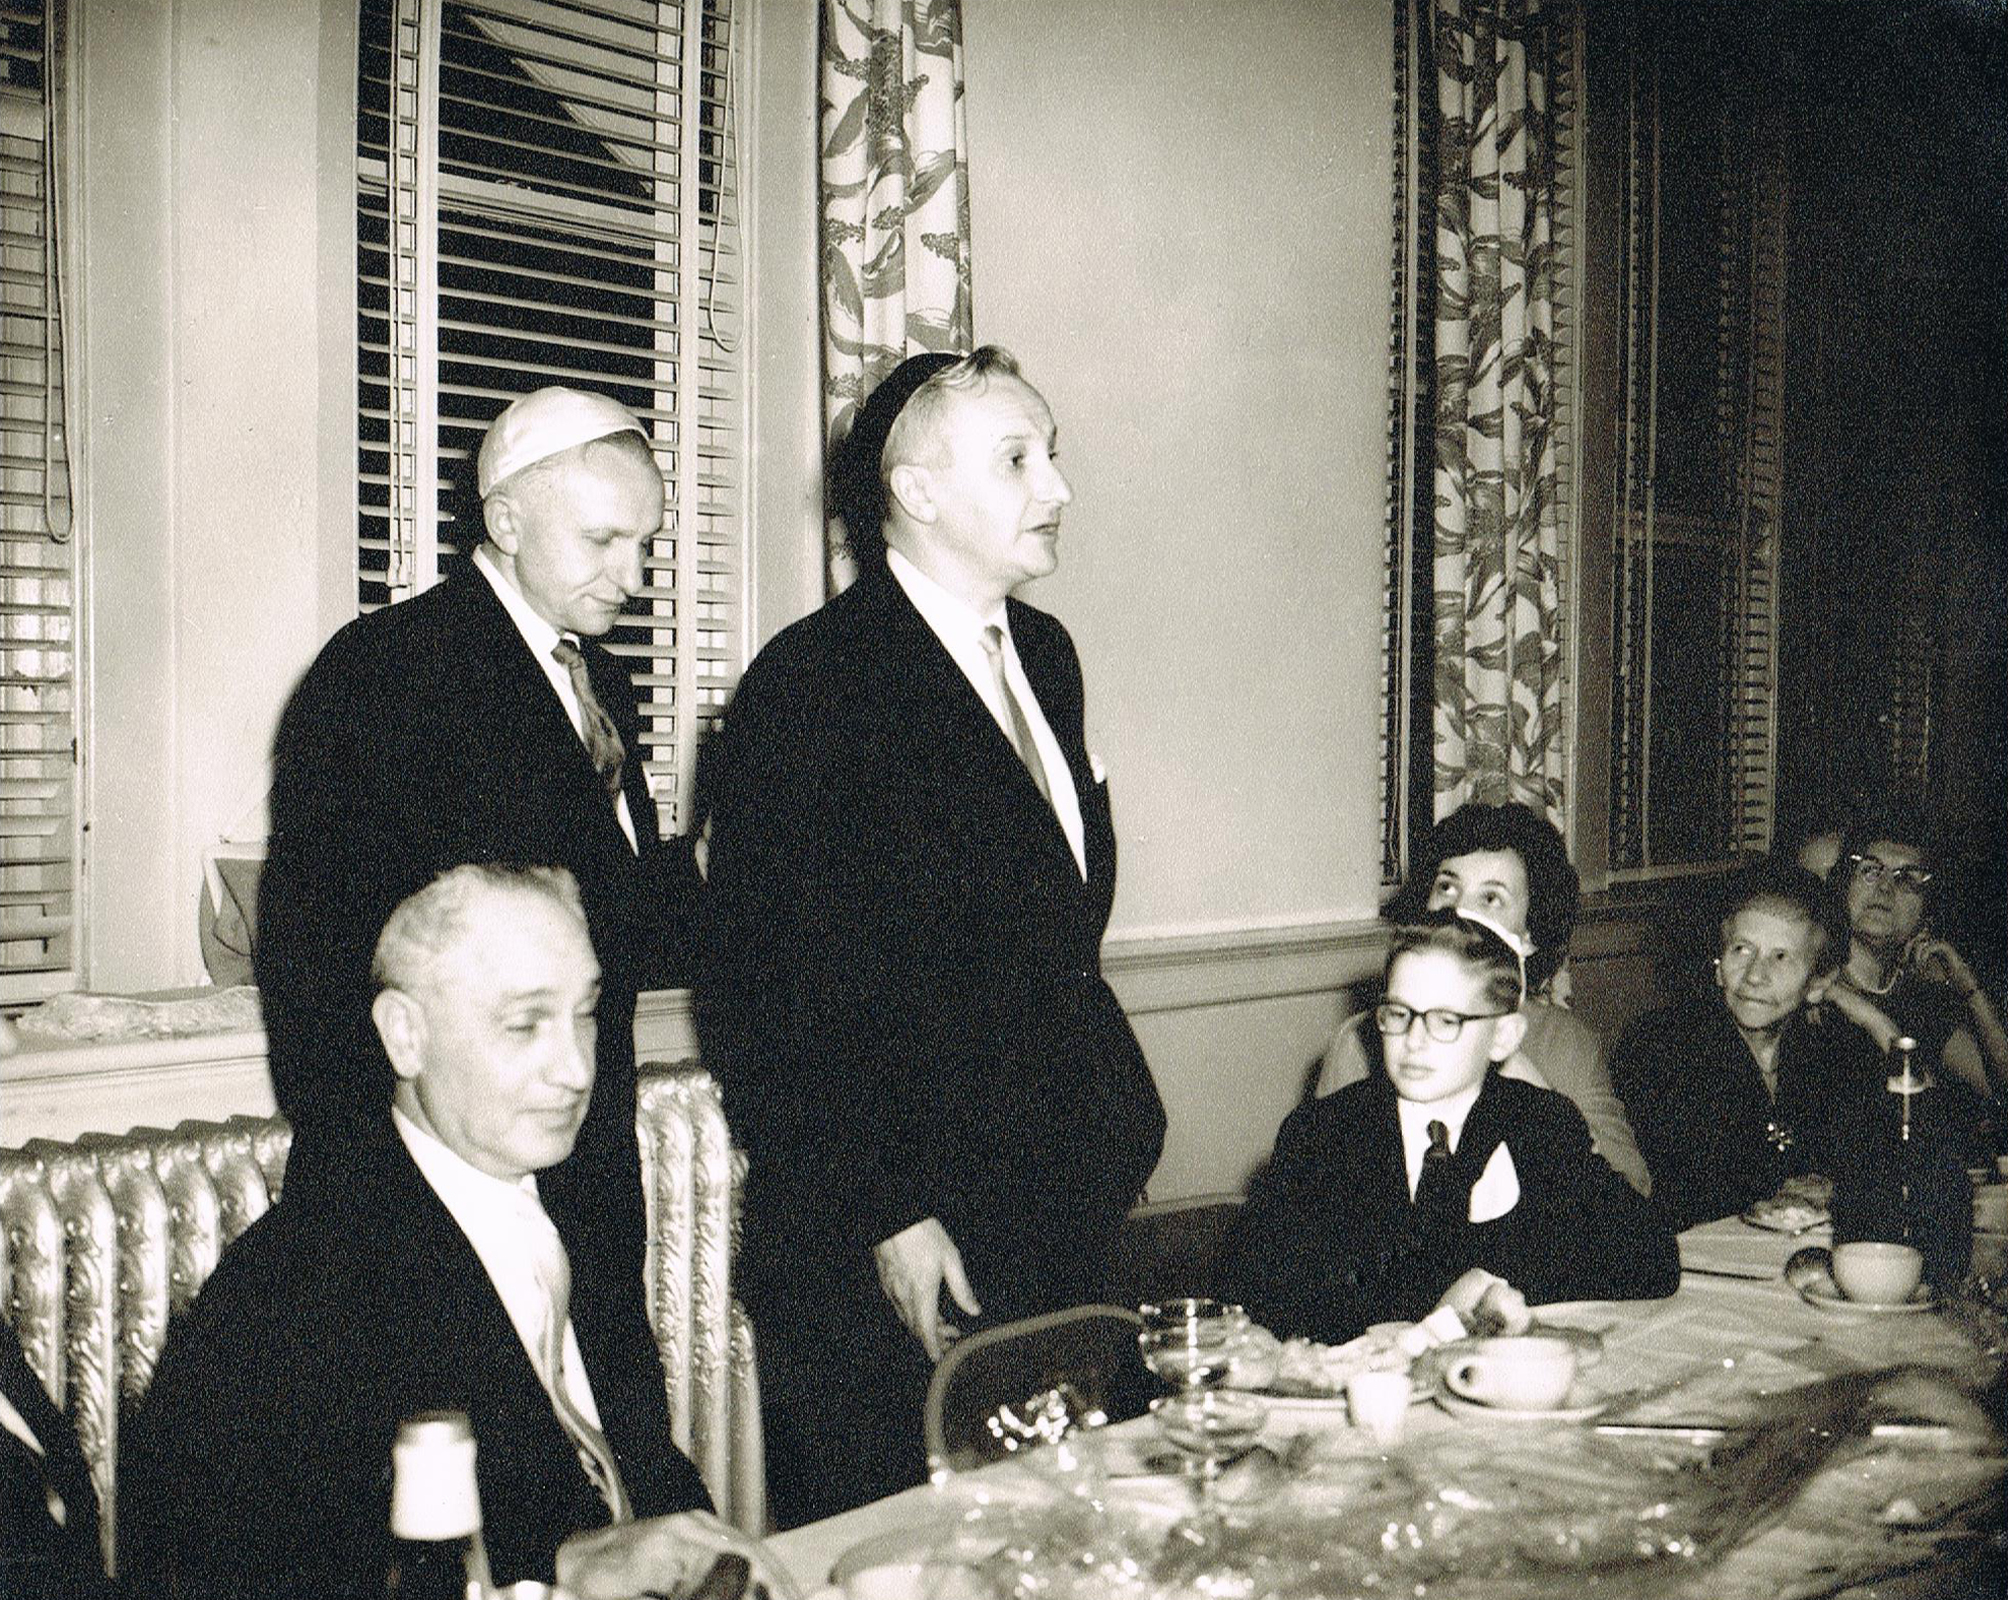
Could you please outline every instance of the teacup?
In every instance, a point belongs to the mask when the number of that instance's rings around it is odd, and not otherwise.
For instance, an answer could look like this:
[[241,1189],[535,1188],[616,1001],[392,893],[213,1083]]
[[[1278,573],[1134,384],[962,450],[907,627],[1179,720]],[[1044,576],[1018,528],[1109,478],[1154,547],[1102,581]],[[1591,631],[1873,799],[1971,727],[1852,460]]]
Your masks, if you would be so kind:
[[1557,1407],[1569,1391],[1578,1363],[1573,1343],[1549,1336],[1524,1335],[1476,1339],[1444,1370],[1443,1381],[1454,1395],[1479,1404],[1517,1410],[1548,1410]]
[[1877,1241],[1854,1241],[1834,1246],[1831,1272],[1841,1293],[1851,1300],[1894,1305],[1908,1300],[1919,1285],[1924,1260],[1917,1249],[1901,1244]]
[[2001,1233],[2008,1232],[2008,1186],[1990,1185],[1975,1190],[1973,1196],[1973,1226],[1976,1232]]

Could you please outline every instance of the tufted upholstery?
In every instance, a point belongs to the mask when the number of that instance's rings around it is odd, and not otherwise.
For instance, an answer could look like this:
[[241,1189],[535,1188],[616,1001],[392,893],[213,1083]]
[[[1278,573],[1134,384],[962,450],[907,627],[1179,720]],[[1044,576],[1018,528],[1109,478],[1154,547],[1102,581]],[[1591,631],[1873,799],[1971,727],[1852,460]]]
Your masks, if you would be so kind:
[[[53,1398],[68,1408],[98,1489],[107,1551],[115,1534],[114,1466],[120,1412],[146,1393],[171,1316],[193,1299],[227,1245],[278,1198],[291,1135],[283,1119],[238,1117],[224,1123],[188,1122],[171,1131],[140,1128],[123,1135],[87,1135],[73,1144],[41,1140],[0,1152],[0,1307]],[[699,1467],[722,1514],[750,1532],[762,1532],[765,1513],[752,1333],[746,1315],[731,1297],[729,1277],[742,1158],[731,1149],[716,1085],[695,1063],[649,1064],[641,1068],[637,1118],[650,1224],[648,1306],[663,1360],[675,1441]]]

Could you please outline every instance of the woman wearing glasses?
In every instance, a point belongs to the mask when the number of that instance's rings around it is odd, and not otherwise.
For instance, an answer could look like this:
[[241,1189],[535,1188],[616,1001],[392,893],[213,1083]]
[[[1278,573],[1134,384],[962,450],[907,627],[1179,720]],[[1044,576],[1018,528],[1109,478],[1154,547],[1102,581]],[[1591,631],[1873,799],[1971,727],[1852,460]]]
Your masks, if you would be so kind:
[[1858,822],[1847,833],[1827,883],[1847,910],[1851,946],[1840,976],[1827,993],[1834,1008],[1871,1033],[1887,1051],[1899,1035],[1916,1040],[1919,1067],[1946,1075],[1985,1105],[2008,1083],[2008,1040],[1991,1000],[1958,949],[1931,931],[1929,917],[1941,885],[1931,830],[1919,820],[1892,813]]

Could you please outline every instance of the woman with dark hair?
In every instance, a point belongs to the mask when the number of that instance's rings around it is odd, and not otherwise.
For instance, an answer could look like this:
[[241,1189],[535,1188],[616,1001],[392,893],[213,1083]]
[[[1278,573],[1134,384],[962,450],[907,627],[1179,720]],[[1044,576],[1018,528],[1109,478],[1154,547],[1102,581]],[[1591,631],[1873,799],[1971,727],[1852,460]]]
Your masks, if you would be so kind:
[[1934,832],[1922,818],[1893,808],[1858,821],[1846,832],[1827,884],[1847,911],[1851,942],[1840,976],[1827,993],[1832,1004],[1888,1048],[1899,1033],[1917,1041],[1920,1066],[1947,1074],[1984,1106],[2008,1080],[2008,1041],[1990,998],[1955,945],[1931,931],[1930,916],[1942,885]]
[[[1522,940],[1530,990],[1525,1038],[1502,1067],[1504,1075],[1556,1090],[1573,1102],[1588,1124],[1596,1152],[1641,1193],[1650,1193],[1651,1176],[1609,1077],[1602,1038],[1551,996],[1550,987],[1564,960],[1580,904],[1580,881],[1560,834],[1546,819],[1522,804],[1488,805],[1473,802],[1437,823],[1410,879],[1384,912],[1396,923],[1411,921],[1420,913],[1454,907],[1479,912]],[[1380,1040],[1361,1015],[1343,1020],[1326,1052],[1315,1091],[1320,1097],[1383,1070]]]

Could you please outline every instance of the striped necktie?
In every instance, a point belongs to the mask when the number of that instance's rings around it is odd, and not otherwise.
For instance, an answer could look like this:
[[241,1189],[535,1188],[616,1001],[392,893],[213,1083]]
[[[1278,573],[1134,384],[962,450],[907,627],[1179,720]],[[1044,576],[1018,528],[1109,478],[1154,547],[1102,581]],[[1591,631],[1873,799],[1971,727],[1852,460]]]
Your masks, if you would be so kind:
[[593,691],[583,652],[571,639],[560,637],[551,654],[567,671],[581,711],[582,737],[587,753],[612,798],[618,799],[621,792],[621,776],[625,753],[624,744],[610,716]]

